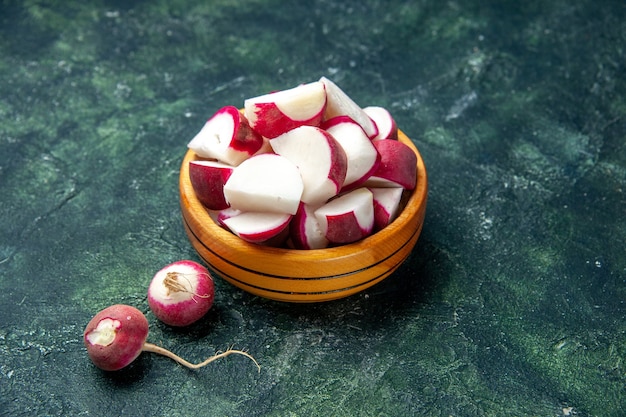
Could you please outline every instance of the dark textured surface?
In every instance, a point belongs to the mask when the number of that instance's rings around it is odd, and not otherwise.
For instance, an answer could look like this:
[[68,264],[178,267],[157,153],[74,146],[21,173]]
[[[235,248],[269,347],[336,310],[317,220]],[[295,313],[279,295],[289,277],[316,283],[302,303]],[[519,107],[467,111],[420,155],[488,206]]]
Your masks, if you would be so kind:
[[[304,1],[180,1],[0,2],[0,414],[9,416],[196,415],[245,416],[621,416],[625,408],[626,305],[626,196],[626,7],[622,1],[471,1]],[[187,143],[214,111],[226,104],[241,105],[244,98],[314,80],[323,75],[333,79],[361,105],[386,105],[419,148],[428,166],[430,185],[429,204],[423,234],[409,260],[392,277],[363,294],[322,305],[288,305],[255,298],[218,280],[215,307],[203,322],[177,331],[160,324],[148,311],[145,292],[152,275],[165,264],[184,258],[197,259],[183,231],[178,204],[177,175]],[[83,327],[97,311],[113,303],[130,303],[148,314],[152,340],[196,362],[231,345],[249,350],[263,366],[260,374],[246,358],[232,356],[199,371],[189,371],[164,358],[144,354],[126,370],[105,374],[91,365],[81,342]]]

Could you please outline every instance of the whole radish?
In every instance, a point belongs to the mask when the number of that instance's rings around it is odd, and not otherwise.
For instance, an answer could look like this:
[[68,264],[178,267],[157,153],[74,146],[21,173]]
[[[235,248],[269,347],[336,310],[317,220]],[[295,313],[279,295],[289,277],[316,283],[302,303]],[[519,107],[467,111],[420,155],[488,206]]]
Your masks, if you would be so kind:
[[124,368],[137,358],[142,351],[155,353],[163,355],[190,369],[195,369],[205,366],[218,359],[234,354],[239,354],[247,357],[252,360],[260,371],[260,367],[254,358],[245,351],[230,349],[210,357],[201,363],[195,364],[189,362],[169,351],[146,341],[149,331],[148,322],[143,313],[134,307],[128,305],[118,304],[106,308],[95,315],[87,325],[84,331],[83,338],[89,357],[96,366],[106,371],[114,371]]
[[188,260],[181,260],[168,265],[156,273],[152,280],[148,289],[148,305],[157,318],[168,325],[180,327],[190,325],[204,316],[212,306],[214,298],[214,284],[211,276],[207,268],[195,262]]
[[94,316],[88,324],[84,332],[84,342],[91,359],[96,366],[104,370],[111,371],[118,370],[128,365],[139,356],[146,341],[149,331],[148,321],[142,312],[132,306],[117,304],[104,309]]

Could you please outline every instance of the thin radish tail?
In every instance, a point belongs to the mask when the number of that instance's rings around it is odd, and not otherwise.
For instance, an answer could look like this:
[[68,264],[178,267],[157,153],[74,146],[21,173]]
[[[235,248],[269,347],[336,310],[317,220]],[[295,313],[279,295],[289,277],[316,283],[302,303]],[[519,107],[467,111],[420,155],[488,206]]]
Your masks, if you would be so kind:
[[232,354],[238,354],[246,357],[253,361],[257,367],[260,374],[261,367],[254,357],[247,352],[230,348],[223,352],[219,352],[202,362],[195,364],[191,363],[170,351],[154,344],[146,342],[143,346],[142,351],[156,353],[165,356],[190,369],[197,369],[205,366],[216,360],[226,357]]

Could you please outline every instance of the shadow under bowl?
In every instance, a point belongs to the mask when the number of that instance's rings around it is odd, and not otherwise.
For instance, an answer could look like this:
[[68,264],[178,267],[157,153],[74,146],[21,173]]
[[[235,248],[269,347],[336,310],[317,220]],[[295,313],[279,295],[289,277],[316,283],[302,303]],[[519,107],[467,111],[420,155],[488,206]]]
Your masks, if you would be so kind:
[[398,131],[398,139],[410,147],[417,154],[417,184],[414,190],[405,192],[405,206],[394,221],[385,228],[366,238],[354,243],[330,248],[310,250],[287,249],[262,246],[244,241],[215,223],[206,209],[196,196],[189,177],[189,162],[198,158],[191,149],[186,153],[181,166],[179,184],[181,210],[187,234],[195,250],[213,272],[232,284],[250,293],[270,299],[287,302],[322,302],[346,297],[367,289],[386,278],[396,270],[409,255],[416,243],[421,232],[425,215],[427,199],[427,172],[419,151],[412,142],[403,132]]

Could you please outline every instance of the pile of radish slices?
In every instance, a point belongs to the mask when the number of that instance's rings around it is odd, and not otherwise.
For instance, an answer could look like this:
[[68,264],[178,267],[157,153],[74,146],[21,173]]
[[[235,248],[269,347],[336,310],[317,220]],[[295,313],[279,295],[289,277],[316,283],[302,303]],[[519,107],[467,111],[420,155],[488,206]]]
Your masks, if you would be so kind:
[[387,226],[397,215],[404,190],[415,189],[417,157],[411,148],[398,140],[397,125],[387,109],[376,106],[362,108],[332,81],[322,76],[320,80],[245,100],[243,112],[234,106],[223,107],[212,116],[187,146],[199,157],[189,164],[190,181],[199,200],[205,205],[213,219],[220,225],[246,241],[259,244],[300,249],[318,249],[355,242]]

